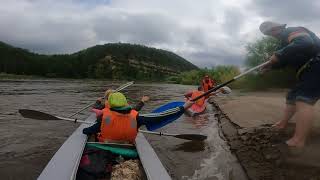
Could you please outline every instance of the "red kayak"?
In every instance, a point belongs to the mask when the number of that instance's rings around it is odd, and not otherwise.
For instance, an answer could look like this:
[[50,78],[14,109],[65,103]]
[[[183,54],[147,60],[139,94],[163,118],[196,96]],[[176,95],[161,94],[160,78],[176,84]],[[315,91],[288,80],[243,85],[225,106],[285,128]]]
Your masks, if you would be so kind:
[[194,116],[205,112],[207,103],[207,99],[201,106],[197,104],[193,104],[186,112],[191,116]]

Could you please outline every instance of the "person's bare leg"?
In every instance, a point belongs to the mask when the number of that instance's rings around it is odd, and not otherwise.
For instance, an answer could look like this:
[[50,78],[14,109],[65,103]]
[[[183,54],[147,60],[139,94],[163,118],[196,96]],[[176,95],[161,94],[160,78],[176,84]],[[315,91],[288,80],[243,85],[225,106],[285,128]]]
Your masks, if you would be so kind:
[[295,113],[296,111],[296,105],[292,104],[286,104],[286,105],[283,116],[282,116],[281,120],[274,124],[273,127],[274,127],[280,130],[281,129],[287,128],[286,127],[287,125],[289,120],[290,120]]
[[287,146],[300,147],[304,147],[307,137],[311,129],[314,116],[314,108],[312,105],[302,102],[296,102],[296,112],[294,117],[292,117],[296,119],[296,127],[295,132],[293,137],[286,142],[289,145]]

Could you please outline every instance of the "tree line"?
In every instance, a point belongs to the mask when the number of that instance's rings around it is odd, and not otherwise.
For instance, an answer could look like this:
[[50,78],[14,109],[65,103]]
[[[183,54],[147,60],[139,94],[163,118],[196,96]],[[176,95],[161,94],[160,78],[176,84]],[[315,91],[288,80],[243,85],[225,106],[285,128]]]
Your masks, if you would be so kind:
[[[48,77],[79,78],[95,78],[118,79],[154,80],[159,80],[163,79],[169,75],[168,72],[164,71],[165,68],[172,69],[178,72],[193,70],[194,69],[199,69],[194,65],[183,58],[171,52],[159,49],[147,47],[142,45],[129,44],[125,43],[112,43],[103,45],[99,45],[71,54],[47,55],[36,54],[24,49],[13,47],[0,41],[0,72],[11,74],[26,75],[34,75]],[[146,69],[145,64],[153,64],[155,68],[150,69]],[[129,62],[135,61],[137,65],[133,66]]]

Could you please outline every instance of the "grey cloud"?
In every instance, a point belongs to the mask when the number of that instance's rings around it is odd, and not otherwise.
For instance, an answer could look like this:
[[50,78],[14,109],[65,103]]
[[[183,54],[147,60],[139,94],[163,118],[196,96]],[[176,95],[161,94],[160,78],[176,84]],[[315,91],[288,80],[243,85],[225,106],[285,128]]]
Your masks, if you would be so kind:
[[218,65],[242,65],[242,63],[244,60],[244,58],[242,56],[229,54],[216,54],[214,51],[213,53],[207,52],[198,52],[187,56],[191,59],[193,59],[193,63],[200,67],[212,67]]
[[174,23],[167,17],[162,15],[156,14],[129,14],[121,14],[116,17],[110,17],[106,16],[97,18],[94,24],[94,30],[98,39],[110,42],[120,41],[124,41],[134,43],[138,43],[148,45],[166,43],[171,43],[172,39],[170,31],[174,28]]
[[78,50],[84,48],[88,47],[88,45],[95,45],[88,38],[88,32],[87,34],[84,25],[64,22],[55,22],[48,20],[46,20],[40,23],[42,24],[37,26],[32,24],[29,27],[28,23],[22,23],[15,28],[4,28],[0,30],[0,39],[16,46],[29,49],[36,52],[43,53],[70,53]]
[[252,9],[256,9],[258,13],[266,18],[277,20],[285,23],[286,22],[297,22],[299,23],[307,21],[318,21],[317,18],[320,14],[319,15],[319,10],[320,6],[319,1],[315,0],[283,0],[272,2],[269,0],[257,0],[259,1],[254,1],[254,3]]
[[240,65],[243,63],[244,59],[244,55],[240,52],[234,52],[231,50],[227,48],[217,46],[216,48],[211,48],[207,47],[207,49],[200,49],[197,51],[191,53],[185,52],[186,53],[181,53],[179,54],[184,54],[186,58],[191,59],[193,63],[200,67],[210,67],[218,65]]
[[208,46],[208,38],[206,36],[206,32],[199,28],[194,28],[196,29],[191,29],[186,32],[186,34],[188,34],[187,38],[186,43],[192,46],[198,47],[199,48]]
[[228,35],[237,37],[238,36],[242,25],[245,20],[245,18],[242,12],[238,9],[233,8],[231,9],[226,9],[225,12],[225,21],[223,24],[223,28],[228,34]]

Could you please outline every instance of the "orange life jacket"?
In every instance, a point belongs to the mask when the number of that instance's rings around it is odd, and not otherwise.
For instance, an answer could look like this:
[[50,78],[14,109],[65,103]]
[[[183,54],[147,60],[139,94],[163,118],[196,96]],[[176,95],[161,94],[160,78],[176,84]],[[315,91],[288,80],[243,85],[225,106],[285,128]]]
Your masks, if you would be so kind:
[[203,91],[206,92],[214,86],[214,81],[211,79],[207,80],[209,81],[207,83],[205,79],[203,79],[202,83]]
[[105,108],[110,108],[108,101],[105,101]]
[[[193,99],[203,94],[204,92],[196,90],[197,91],[193,91],[191,98],[192,99]],[[203,97],[201,98],[194,103],[198,105],[198,106],[202,106],[205,102],[205,97]]]
[[98,137],[99,141],[102,142],[108,141],[109,142],[125,142],[134,143],[138,132],[137,126],[137,122],[136,118],[138,114],[138,112],[134,110],[131,110],[131,112],[127,114],[117,113],[119,112],[112,111],[108,108],[104,108],[106,109],[103,109],[103,113],[100,130],[102,130],[101,131]]

